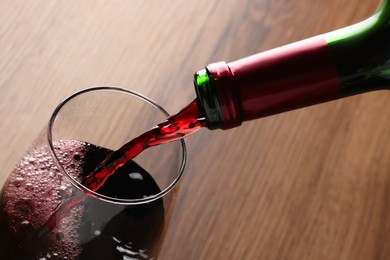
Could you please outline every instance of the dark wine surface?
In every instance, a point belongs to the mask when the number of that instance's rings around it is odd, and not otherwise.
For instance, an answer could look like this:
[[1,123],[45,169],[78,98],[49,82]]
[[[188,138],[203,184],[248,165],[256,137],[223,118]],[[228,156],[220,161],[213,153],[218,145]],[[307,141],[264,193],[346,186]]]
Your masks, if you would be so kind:
[[186,137],[196,132],[205,126],[205,120],[200,112],[197,100],[196,99],[178,113],[170,117],[153,128],[130,141],[114,152],[108,155],[106,159],[92,172],[87,177],[82,180],[83,185],[95,191],[102,187],[108,178],[129,161],[131,160],[147,148],[175,141]]
[[[81,191],[77,190],[62,176],[52,160],[48,147],[34,149],[26,154],[10,175],[0,195],[0,259],[150,259],[155,258],[158,253],[160,246],[165,214],[163,200],[158,200],[144,205],[127,206],[108,203],[89,196],[85,196]],[[125,199],[136,198],[158,193],[160,189],[150,175],[138,165],[132,161],[128,161],[96,191],[102,194]],[[62,141],[54,145],[61,163],[74,178],[81,180],[97,166],[112,151],[79,141]],[[67,208],[65,212],[57,213],[59,206],[64,201],[74,201],[76,197],[83,199]],[[46,228],[50,214],[56,221],[51,222],[52,226]],[[40,232],[45,228],[47,232]]]

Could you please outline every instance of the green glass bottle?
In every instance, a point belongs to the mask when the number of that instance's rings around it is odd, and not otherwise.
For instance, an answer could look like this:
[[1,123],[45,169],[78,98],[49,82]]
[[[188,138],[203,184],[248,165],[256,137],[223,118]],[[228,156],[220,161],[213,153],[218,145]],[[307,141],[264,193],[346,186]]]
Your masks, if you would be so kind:
[[238,126],[243,122],[303,107],[370,91],[390,88],[390,5],[389,0],[383,0],[380,7],[374,15],[358,24],[281,47],[229,63],[223,62],[211,64],[205,69],[196,72],[194,82],[200,108],[206,119],[208,129],[227,129]]

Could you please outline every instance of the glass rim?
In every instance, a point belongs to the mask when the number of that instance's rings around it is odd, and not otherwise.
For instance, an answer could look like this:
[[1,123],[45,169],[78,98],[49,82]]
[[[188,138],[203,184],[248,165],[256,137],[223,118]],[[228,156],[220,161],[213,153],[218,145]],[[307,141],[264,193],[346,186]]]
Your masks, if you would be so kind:
[[161,112],[167,117],[171,115],[161,106],[156,102],[149,98],[137,92],[123,88],[114,86],[94,86],[75,92],[60,102],[54,110],[50,118],[47,128],[47,139],[52,157],[60,172],[64,173],[67,178],[71,183],[75,187],[88,195],[107,202],[116,204],[133,205],[143,204],[151,202],[161,198],[170,192],[176,185],[180,179],[184,171],[187,159],[186,145],[183,139],[180,140],[182,149],[182,158],[180,167],[177,175],[173,181],[166,187],[158,193],[147,197],[134,199],[124,199],[107,196],[91,190],[83,185],[69,174],[64,168],[60,162],[54,150],[52,131],[56,117],[64,105],[77,96],[90,92],[97,91],[102,91],[104,90],[121,92],[138,98],[159,110]]

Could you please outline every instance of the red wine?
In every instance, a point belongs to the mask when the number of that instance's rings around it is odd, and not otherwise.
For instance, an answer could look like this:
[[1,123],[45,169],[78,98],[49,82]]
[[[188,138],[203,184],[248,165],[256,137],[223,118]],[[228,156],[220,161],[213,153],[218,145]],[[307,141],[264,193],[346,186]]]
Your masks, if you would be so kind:
[[[165,211],[162,199],[150,203],[133,206],[118,205],[105,202],[89,196],[83,196],[81,192],[73,187],[61,175],[50,156],[49,147],[42,147],[33,150],[25,155],[10,175],[0,195],[0,253],[1,259],[148,259],[157,256],[161,242]],[[136,198],[158,193],[159,188],[151,176],[137,164],[132,161],[128,161],[96,191],[102,194],[108,196],[126,199]],[[112,151],[79,141],[63,141],[55,144],[55,148],[61,162],[72,177],[81,180],[97,166]],[[75,197],[84,199],[67,208],[46,232],[40,232],[45,226],[49,215],[54,212],[54,218],[61,202],[65,200],[73,201]]]
[[176,114],[170,117],[165,121],[159,124],[155,127],[137,137],[124,145],[119,149],[112,153],[90,174],[82,180],[83,185],[94,191],[95,191],[102,187],[109,177],[129,161],[146,149],[151,147],[181,139],[190,135],[205,126],[204,119],[201,113],[200,113],[197,100],[195,100],[186,107]]

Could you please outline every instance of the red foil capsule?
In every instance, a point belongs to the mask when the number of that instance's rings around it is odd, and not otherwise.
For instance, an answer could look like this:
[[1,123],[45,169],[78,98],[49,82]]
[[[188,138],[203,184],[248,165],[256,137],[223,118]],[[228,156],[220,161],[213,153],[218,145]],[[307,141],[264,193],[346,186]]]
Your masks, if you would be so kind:
[[340,85],[336,67],[325,39],[321,35],[241,59],[230,63],[220,62],[209,65],[207,69],[214,79],[214,84],[222,112],[223,124],[221,128],[226,129],[238,126],[244,121],[255,119],[295,109],[336,99],[341,97]]

